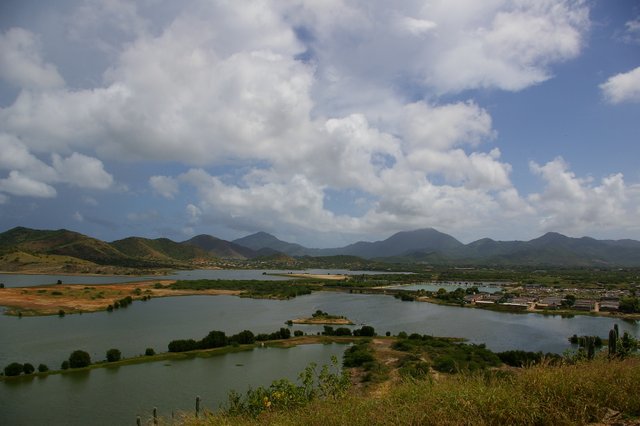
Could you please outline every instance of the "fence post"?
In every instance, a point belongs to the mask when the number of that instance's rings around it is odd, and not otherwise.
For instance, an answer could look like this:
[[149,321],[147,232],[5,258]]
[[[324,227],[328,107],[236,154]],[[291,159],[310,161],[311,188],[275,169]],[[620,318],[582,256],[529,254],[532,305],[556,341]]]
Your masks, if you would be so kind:
[[157,407],[154,407],[153,410],[153,423],[154,425],[158,425],[157,411]]
[[196,396],[196,418],[200,417],[199,416],[200,406],[200,396]]

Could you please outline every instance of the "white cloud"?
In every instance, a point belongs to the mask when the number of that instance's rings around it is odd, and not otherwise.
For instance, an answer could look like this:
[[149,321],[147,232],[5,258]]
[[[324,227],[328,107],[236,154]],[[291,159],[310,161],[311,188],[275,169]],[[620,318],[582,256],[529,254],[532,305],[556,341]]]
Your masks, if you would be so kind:
[[628,72],[617,74],[611,77],[604,83],[599,86],[605,98],[609,103],[616,104],[627,102],[640,102],[640,66]]
[[179,190],[178,182],[174,178],[165,176],[153,176],[149,178],[149,183],[155,193],[164,197],[168,199],[172,199],[178,194]]
[[529,196],[529,201],[541,218],[539,226],[545,230],[563,230],[569,232],[578,233],[600,228],[615,229],[630,229],[637,226],[637,210],[640,205],[640,187],[626,185],[622,174],[618,173],[603,178],[598,184],[594,184],[593,179],[579,178],[570,170],[567,163],[559,157],[542,166],[532,162],[530,166],[532,172],[538,175],[544,180],[546,187],[542,193],[536,193]]
[[6,204],[8,202],[9,198],[5,195],[1,193],[0,194],[0,205],[2,204]]
[[582,48],[584,36],[589,27],[588,5],[582,0],[498,0],[479,2],[472,0],[391,3],[387,2],[363,0],[350,2],[333,1],[330,9],[322,2],[304,2],[291,13],[292,18],[312,31],[314,38],[312,46],[318,61],[320,74],[333,77],[324,79],[323,86],[357,89],[368,88],[371,81],[389,84],[399,78],[417,81],[429,86],[439,93],[459,92],[467,89],[490,88],[517,91],[551,78],[550,65],[576,57]]
[[103,163],[98,159],[75,152],[67,158],[63,158],[56,154],[52,155],[53,168],[57,171],[60,181],[82,188],[101,189],[108,189],[113,183],[113,177],[105,171]]
[[30,31],[20,28],[12,28],[0,35],[0,78],[21,88],[55,88],[64,86],[64,81],[53,64],[47,63],[42,59],[40,43],[37,36]]
[[10,172],[8,177],[0,180],[0,191],[19,196],[25,196],[41,198],[51,198],[57,195],[55,188],[42,182],[37,181],[14,170]]
[[[56,192],[48,189],[52,187],[48,184],[63,183],[82,188],[99,189],[107,189],[113,184],[113,177],[104,170],[103,163],[98,159],[74,152],[66,159],[57,154],[52,154],[52,167],[32,154],[24,143],[12,135],[0,134],[0,170],[6,170],[10,171],[9,181],[14,182],[11,186],[14,195],[37,196],[55,196]],[[24,189],[24,193],[19,194],[20,187]],[[15,177],[11,179],[11,173],[14,173]],[[17,185],[16,182],[23,182]]]
[[83,216],[80,212],[76,211],[73,215],[73,219],[78,222],[82,222],[84,221],[84,217]]

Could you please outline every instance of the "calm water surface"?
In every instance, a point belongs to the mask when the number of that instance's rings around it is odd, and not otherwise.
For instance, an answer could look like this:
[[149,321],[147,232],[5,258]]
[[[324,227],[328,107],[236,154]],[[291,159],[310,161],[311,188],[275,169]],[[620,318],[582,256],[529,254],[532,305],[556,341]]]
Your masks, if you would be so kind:
[[346,345],[328,345],[306,345],[288,349],[260,348],[250,351],[212,357],[157,362],[111,368],[103,368],[90,371],[0,383],[0,425],[134,425],[138,415],[145,422],[151,415],[153,407],[157,407],[159,415],[170,419],[173,412],[194,410],[196,396],[201,396],[201,407],[216,411],[225,401],[231,388],[243,393],[250,387],[267,386],[274,380],[286,377],[295,382],[298,374],[310,363],[329,364],[332,354],[340,359]]
[[[639,323],[599,317],[579,316],[568,318],[535,314],[500,313],[486,310],[451,307],[418,302],[403,302],[390,296],[319,292],[285,301],[240,298],[232,296],[190,296],[153,299],[147,302],[136,301],[126,309],[92,314],[22,318],[0,315],[0,368],[12,362],[45,363],[56,370],[74,349],[89,351],[93,360],[104,360],[107,349],[118,348],[125,357],[142,354],[148,346],[162,353],[172,339],[201,338],[212,330],[221,330],[230,335],[246,329],[256,333],[277,331],[289,319],[308,316],[319,309],[333,314],[346,316],[359,325],[372,325],[381,335],[387,331],[463,337],[497,351],[517,349],[560,353],[570,347],[566,338],[573,334],[606,336],[615,323],[637,337],[640,333]],[[175,409],[188,409],[193,406],[195,395],[200,394],[208,408],[216,408],[229,389],[269,383],[278,377],[293,377],[311,361],[328,362],[330,355],[343,352],[344,347],[312,345],[288,350],[269,349],[205,359],[153,363],[110,369],[97,369],[88,373],[63,375],[0,383],[0,424],[133,424],[136,414],[148,413],[154,405],[168,413]],[[321,330],[322,326],[293,326],[293,330],[315,333]],[[49,421],[41,421],[43,413],[51,416]]]
[[[22,318],[0,315],[0,367],[14,361],[36,364],[42,363],[56,368],[75,349],[87,350],[94,359],[104,359],[107,349],[118,347],[126,357],[144,353],[146,347],[154,348],[156,352],[165,351],[170,340],[191,338],[200,339],[212,330],[223,330],[229,335],[247,329],[256,333],[276,331],[289,319],[308,316],[319,309],[335,315],[345,315],[357,324],[373,325],[379,333],[404,331],[441,336],[464,337],[473,342],[485,343],[492,349],[500,351],[515,348],[527,350],[561,352],[568,348],[567,337],[573,334],[606,336],[614,323],[618,322],[622,330],[628,330],[637,336],[639,327],[636,322],[630,323],[600,317],[578,316],[571,318],[533,314],[500,313],[486,310],[443,306],[419,302],[403,302],[390,296],[319,292],[289,300],[273,300],[241,298],[232,296],[189,296],[153,299],[147,302],[136,301],[126,309],[89,314]],[[314,333],[322,328],[318,326],[296,326],[292,328]]]

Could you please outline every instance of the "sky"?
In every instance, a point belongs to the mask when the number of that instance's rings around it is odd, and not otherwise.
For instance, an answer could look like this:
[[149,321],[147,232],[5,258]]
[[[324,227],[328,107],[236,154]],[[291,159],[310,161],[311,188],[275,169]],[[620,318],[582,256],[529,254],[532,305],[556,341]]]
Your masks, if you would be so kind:
[[400,231],[432,227],[467,242],[486,237],[498,240],[529,240],[550,231],[605,239],[640,238],[640,3],[636,0],[330,0],[317,1],[147,0],[5,0],[0,3],[0,232],[18,226],[46,229],[68,228],[109,242],[132,235],[181,241],[203,233],[230,240],[260,231],[311,247],[336,247],[360,240],[375,241]]

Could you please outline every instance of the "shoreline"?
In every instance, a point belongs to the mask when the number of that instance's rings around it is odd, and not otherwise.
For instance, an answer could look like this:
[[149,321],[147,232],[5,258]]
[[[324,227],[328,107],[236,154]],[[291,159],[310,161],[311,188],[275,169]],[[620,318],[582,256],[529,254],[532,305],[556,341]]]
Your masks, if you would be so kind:
[[184,352],[165,352],[152,355],[140,355],[111,362],[101,360],[91,364],[87,367],[63,369],[54,369],[44,372],[36,372],[27,375],[9,376],[0,375],[0,382],[11,381],[27,381],[36,378],[43,378],[52,375],[61,375],[79,373],[102,368],[118,368],[130,365],[134,365],[171,360],[182,360],[198,358],[208,358],[227,354],[254,350],[268,347],[286,349],[302,345],[317,344],[348,344],[362,338],[350,336],[346,337],[306,335],[298,337],[234,346],[230,346],[208,349],[201,349]]

